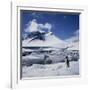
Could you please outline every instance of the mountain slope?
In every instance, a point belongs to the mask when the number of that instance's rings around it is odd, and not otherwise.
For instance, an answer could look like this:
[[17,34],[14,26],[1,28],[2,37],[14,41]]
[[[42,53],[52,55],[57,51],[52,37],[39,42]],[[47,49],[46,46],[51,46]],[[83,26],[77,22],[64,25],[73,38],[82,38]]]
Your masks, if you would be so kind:
[[30,42],[31,38],[28,38],[22,41],[22,46],[25,47],[52,47],[65,48],[65,44],[67,44],[65,42],[54,35],[50,32],[44,35],[45,39],[46,40],[35,39]]

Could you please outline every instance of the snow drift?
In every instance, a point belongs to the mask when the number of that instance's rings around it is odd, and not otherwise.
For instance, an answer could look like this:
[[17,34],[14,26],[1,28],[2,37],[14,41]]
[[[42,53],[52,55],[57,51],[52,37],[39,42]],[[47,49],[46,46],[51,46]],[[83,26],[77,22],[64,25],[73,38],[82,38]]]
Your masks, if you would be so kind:
[[23,72],[22,77],[26,78],[35,77],[40,77],[55,76],[62,76],[75,75],[79,75],[79,61],[77,62],[73,61],[71,62],[70,63],[70,68],[66,68],[65,63],[59,63],[47,65],[35,64],[33,64],[33,65],[29,67],[25,66],[22,68],[22,74]]

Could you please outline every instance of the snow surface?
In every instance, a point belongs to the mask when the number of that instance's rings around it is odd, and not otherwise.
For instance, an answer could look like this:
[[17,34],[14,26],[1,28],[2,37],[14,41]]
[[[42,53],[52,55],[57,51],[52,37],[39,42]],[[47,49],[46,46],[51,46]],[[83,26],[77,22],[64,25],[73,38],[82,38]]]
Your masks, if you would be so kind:
[[49,58],[47,59],[50,60],[51,60],[53,64],[54,63],[58,63],[63,61],[64,62],[65,61],[65,57],[68,56],[70,62],[71,61],[77,61],[79,58],[79,52],[78,51],[74,51],[70,50],[72,51],[68,50],[63,50],[65,51],[61,50],[56,50],[54,51],[50,52],[52,53],[44,52],[44,53],[37,51],[39,52],[32,52],[32,53],[25,56],[22,56],[22,64],[26,65],[27,67],[27,64],[38,64],[36,63],[40,64],[40,62],[44,62],[44,58],[46,54]]
[[71,75],[79,75],[79,61],[72,61],[70,62],[70,66],[71,67],[67,68],[64,61],[63,63],[61,62],[62,63],[48,64],[44,65],[40,64],[34,64],[31,66],[23,66],[22,69],[22,77],[38,77],[53,76],[62,76],[66,75],[64,76],[68,75],[66,76]]

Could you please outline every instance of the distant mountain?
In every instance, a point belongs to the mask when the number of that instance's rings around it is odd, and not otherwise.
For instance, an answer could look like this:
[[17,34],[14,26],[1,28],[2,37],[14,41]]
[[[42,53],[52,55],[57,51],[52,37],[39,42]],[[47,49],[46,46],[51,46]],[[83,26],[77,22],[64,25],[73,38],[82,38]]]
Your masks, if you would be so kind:
[[61,48],[65,48],[66,47],[66,43],[62,40],[56,36],[51,32],[46,33],[42,32],[44,33],[41,32],[37,33],[39,32],[35,33],[31,33],[33,34],[30,36],[33,36],[26,39],[25,38],[22,42],[22,47],[50,47]]
[[69,43],[68,46],[69,48],[66,50],[79,50],[79,42],[72,42],[74,43]]

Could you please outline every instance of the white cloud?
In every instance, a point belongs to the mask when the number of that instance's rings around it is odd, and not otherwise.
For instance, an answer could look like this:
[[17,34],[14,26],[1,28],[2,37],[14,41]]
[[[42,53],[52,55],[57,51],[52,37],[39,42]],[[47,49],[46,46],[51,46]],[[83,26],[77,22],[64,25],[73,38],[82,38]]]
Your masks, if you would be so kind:
[[33,21],[29,21],[28,25],[27,23],[27,29],[26,27],[25,31],[28,32],[41,31],[48,29],[46,30],[50,31],[52,27],[52,25],[50,23],[46,22],[45,24],[39,23],[38,24],[36,19],[31,20]]
[[79,41],[79,37],[78,36],[74,36],[66,40],[68,42],[78,42]]
[[74,35],[79,36],[79,31],[78,29],[75,33],[74,31]]
[[77,30],[77,31],[73,33],[73,36],[65,40],[67,42],[67,46],[70,48],[68,49],[79,50],[79,30]]
[[22,34],[22,37],[23,39],[27,38],[28,35],[26,34]]
[[77,30],[77,31],[73,33],[73,36],[65,40],[67,42],[79,42],[79,30]]
[[51,30],[52,27],[51,24],[47,23],[45,23],[44,27],[48,29],[49,30]]
[[27,23],[27,27],[26,31],[29,32],[38,31],[38,25],[36,19],[31,20],[33,21],[29,21],[28,25]]

